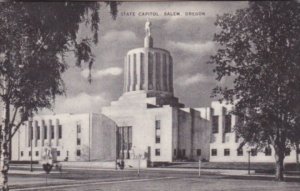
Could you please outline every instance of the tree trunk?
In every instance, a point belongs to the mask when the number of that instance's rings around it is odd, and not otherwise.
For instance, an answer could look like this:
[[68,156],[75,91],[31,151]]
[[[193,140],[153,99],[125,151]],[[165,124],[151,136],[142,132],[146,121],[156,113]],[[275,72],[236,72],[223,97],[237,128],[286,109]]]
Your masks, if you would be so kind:
[[5,123],[2,123],[1,136],[0,154],[0,191],[7,191],[9,190],[8,185],[8,176],[9,164],[8,147],[7,133],[6,128],[7,130],[7,126],[5,126]]
[[284,151],[283,153],[282,149],[275,149],[275,156],[276,164],[275,162],[276,175],[275,179],[278,181],[284,181],[284,175],[283,177],[284,167]]
[[299,171],[300,170],[299,161],[299,143],[297,140],[296,145],[296,162],[297,170]]
[[4,132],[3,132],[5,128],[2,128],[2,140],[1,145],[0,162],[0,172],[1,170],[0,177],[0,191],[7,191],[9,190],[8,185],[8,177],[9,163],[8,150],[7,140],[5,140]]
[[2,121],[1,126],[2,124],[1,132],[0,141],[1,139],[0,152],[0,191],[8,191],[9,189],[8,184],[8,180],[9,160],[9,151],[8,153],[9,145],[9,141],[10,143],[9,136],[9,131],[10,109],[10,105],[8,101],[2,103],[4,104],[3,111]]

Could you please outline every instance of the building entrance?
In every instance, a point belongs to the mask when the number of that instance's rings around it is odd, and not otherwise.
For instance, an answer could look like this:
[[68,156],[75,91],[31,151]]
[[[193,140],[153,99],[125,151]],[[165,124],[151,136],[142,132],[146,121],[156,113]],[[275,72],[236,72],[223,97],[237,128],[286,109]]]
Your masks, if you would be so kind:
[[117,127],[117,138],[118,142],[117,143],[117,158],[120,159],[130,159],[130,152],[132,148],[132,127],[130,126],[123,126],[121,127]]

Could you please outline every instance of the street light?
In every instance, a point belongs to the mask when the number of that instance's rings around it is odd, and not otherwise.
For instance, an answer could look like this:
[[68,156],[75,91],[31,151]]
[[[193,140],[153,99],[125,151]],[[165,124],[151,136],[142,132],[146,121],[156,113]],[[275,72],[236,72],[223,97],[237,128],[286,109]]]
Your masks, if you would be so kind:
[[30,136],[31,134],[30,139],[30,143],[31,149],[30,154],[31,152],[30,158],[31,156],[30,161],[30,170],[32,173],[33,169],[33,163],[32,165],[33,161],[33,144],[32,146],[33,140],[32,142],[33,138],[33,127],[32,123],[33,121],[32,117],[32,113],[30,113],[29,120],[28,120],[29,122]]
[[247,148],[248,156],[248,175],[250,175],[250,160],[251,152],[251,148]]
[[140,174],[140,164],[142,155],[140,153],[138,156],[138,177]]
[[201,174],[201,157],[199,157],[198,167],[199,165],[198,170],[198,175],[200,178]]

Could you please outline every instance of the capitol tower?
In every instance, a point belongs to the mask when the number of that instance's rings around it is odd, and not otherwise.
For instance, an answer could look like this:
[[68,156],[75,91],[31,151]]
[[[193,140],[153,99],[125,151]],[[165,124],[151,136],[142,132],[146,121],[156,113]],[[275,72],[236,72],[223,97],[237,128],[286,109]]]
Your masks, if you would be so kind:
[[134,91],[145,90],[145,92],[150,92],[167,95],[173,95],[172,73],[173,67],[172,58],[169,52],[166,50],[158,48],[153,48],[153,39],[151,35],[151,23],[147,22],[145,27],[146,31],[146,35],[144,41],[144,47],[130,50],[125,57],[124,66],[125,71],[124,88],[124,92],[129,92]]
[[[124,59],[124,86],[122,96],[116,101],[111,102],[110,106],[102,108],[102,113],[111,119],[117,124],[116,141],[116,158],[122,160],[127,160],[127,164],[140,157],[147,162],[170,162],[179,159],[199,159],[199,151],[202,151],[201,157],[205,159],[209,158],[209,128],[207,128],[207,121],[201,119],[199,111],[191,108],[184,108],[184,104],[180,103],[174,95],[173,86],[173,60],[170,52],[164,49],[155,47],[153,38],[151,34],[151,22],[147,21],[145,24],[145,31],[144,46],[140,48],[136,48],[128,51]],[[202,132],[196,134],[193,132]]]
[[173,64],[172,57],[169,51],[159,48],[153,48],[153,39],[151,35],[151,22],[147,21],[145,25],[145,31],[146,35],[144,39],[144,47],[130,50],[126,55],[124,61],[124,95],[142,93],[148,97],[155,97],[157,102],[149,102],[149,104],[158,105],[169,105],[183,107],[183,105],[178,103],[178,99],[173,96]]

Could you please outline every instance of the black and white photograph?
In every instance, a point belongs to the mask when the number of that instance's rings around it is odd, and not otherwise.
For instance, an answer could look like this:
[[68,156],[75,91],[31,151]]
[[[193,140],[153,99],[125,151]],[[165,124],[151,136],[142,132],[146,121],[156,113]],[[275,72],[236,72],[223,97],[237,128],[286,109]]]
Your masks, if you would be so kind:
[[201,191],[295,191],[300,189],[300,1],[144,1],[0,1],[0,191]]

